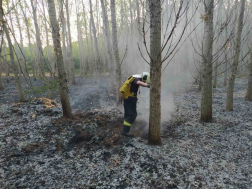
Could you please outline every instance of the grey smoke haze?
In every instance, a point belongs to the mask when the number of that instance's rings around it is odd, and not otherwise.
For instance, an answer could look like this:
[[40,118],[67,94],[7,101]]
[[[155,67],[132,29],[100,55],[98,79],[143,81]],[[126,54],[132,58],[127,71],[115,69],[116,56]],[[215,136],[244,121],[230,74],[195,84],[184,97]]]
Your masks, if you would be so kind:
[[[181,42],[176,50],[174,51],[175,55],[172,60],[162,74],[161,104],[161,121],[163,122],[168,121],[171,117],[171,113],[175,110],[175,106],[173,98],[174,93],[186,90],[189,85],[194,79],[191,75],[195,76],[197,72],[196,69],[197,64],[194,63],[195,56],[191,41],[188,39],[184,42],[190,32],[200,21],[199,13],[194,17],[196,17],[187,28]],[[151,71],[149,66],[142,57],[139,51],[137,42],[139,43],[141,51],[146,60],[150,61],[143,44],[143,38],[140,42],[138,32],[142,30],[142,28],[134,28],[133,36],[130,36],[130,27],[119,33],[118,34],[120,57],[121,61],[124,56],[126,47],[128,48],[126,55],[122,63],[122,70],[123,76],[122,82],[130,75],[141,73],[145,71]],[[138,94],[138,102],[137,107],[138,115],[138,119],[143,119],[147,122],[146,129],[148,128],[149,114],[149,89],[140,87],[140,94]],[[99,86],[105,85],[103,81],[99,81],[96,85],[89,88],[77,89],[79,90],[78,94],[71,99],[71,103],[74,107],[79,104],[86,95],[93,93],[95,93]],[[169,47],[173,47],[178,39],[185,25],[185,21],[181,21],[177,26],[174,34],[172,38],[172,43],[168,43],[162,55],[164,57],[167,52]],[[163,24],[162,37],[164,37],[166,25],[167,25],[167,18],[163,17],[162,22]],[[150,45],[149,40],[150,36],[148,31],[146,35],[146,39],[148,50]],[[163,64],[163,69],[171,59],[169,57]],[[191,8],[187,16],[191,18],[192,13]],[[162,16],[166,15],[166,10],[164,6]],[[103,103],[104,96],[98,100]],[[169,24],[168,31],[169,32],[171,28],[171,24]],[[107,49],[103,49],[103,53],[107,53]],[[201,27],[194,33],[200,32]],[[146,24],[145,28],[149,28],[148,24]],[[174,18],[170,21],[173,23]]]
[[[171,114],[175,108],[173,97],[174,92],[178,92],[186,90],[189,85],[193,80],[192,75],[195,75],[196,69],[193,57],[194,50],[193,49],[190,40],[184,41],[190,32],[190,27],[188,27],[180,43],[182,46],[178,45],[181,48],[176,48],[179,50],[174,57],[162,74],[161,104],[161,121],[163,122],[167,121],[171,118]],[[133,36],[131,41],[127,42],[125,36],[119,36],[119,43],[121,47],[128,45],[128,53],[126,58],[123,63],[123,68],[125,72],[124,79],[129,76],[133,74],[137,74],[146,71],[151,71],[149,66],[142,57],[139,51],[137,42],[139,43],[142,53],[145,59],[149,61],[143,42],[140,41],[137,33],[138,31],[135,31],[135,35]],[[138,105],[137,103],[138,118],[147,121],[146,128],[148,128],[149,114],[149,89],[140,86],[140,94],[138,94]],[[175,46],[176,41],[178,40],[182,32],[186,22],[180,22],[176,29],[172,39],[172,43],[169,42],[162,55],[163,58],[167,52],[170,45]],[[162,41],[163,43],[165,30],[167,24],[167,20],[163,18],[162,37]],[[150,37],[149,32],[146,35],[146,39],[148,50],[149,48],[149,42]],[[170,59],[167,59],[163,64],[163,68],[165,67]],[[191,13],[192,15],[192,10],[188,14],[190,18]],[[171,25],[169,25],[168,32],[171,28]],[[162,14],[165,15],[165,8],[164,10]],[[144,27],[149,28],[149,26],[147,25]],[[140,27],[139,32],[143,29]],[[182,45],[182,41],[184,44]]]

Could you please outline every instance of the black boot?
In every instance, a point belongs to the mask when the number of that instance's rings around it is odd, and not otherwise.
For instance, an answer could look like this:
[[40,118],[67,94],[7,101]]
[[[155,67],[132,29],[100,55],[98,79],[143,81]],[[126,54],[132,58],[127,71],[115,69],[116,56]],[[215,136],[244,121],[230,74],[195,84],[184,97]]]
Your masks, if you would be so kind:
[[134,135],[133,134],[129,134],[130,128],[130,126],[123,125],[122,135],[129,137],[134,137]]

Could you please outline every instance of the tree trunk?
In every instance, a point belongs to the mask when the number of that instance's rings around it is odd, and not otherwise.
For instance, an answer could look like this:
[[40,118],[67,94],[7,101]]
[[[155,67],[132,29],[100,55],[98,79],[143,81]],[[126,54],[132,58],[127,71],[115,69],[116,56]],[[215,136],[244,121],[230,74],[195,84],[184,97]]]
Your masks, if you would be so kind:
[[31,38],[29,26],[28,21],[26,14],[26,10],[24,11],[22,4],[20,7],[23,14],[26,27],[27,32],[27,36],[29,44],[29,48],[31,59],[31,65],[33,76],[34,78],[35,76],[35,68],[36,70],[35,65],[34,58],[31,45]]
[[96,26],[97,36],[99,36],[99,32],[100,22],[99,7],[99,0],[96,0],[96,14],[97,12],[96,20],[97,18],[96,22]]
[[63,113],[63,117],[72,117],[72,112],[68,95],[68,89],[66,79],[66,73],[64,69],[63,57],[62,52],[60,41],[59,26],[57,20],[55,8],[54,0],[48,0],[49,14],[51,25],[53,38],[54,50],[56,56],[56,60],[58,71],[59,91],[62,105]]
[[1,75],[2,75],[2,71],[0,67],[0,74],[1,74],[0,77],[0,90],[4,90],[4,88],[2,80],[2,76]]
[[18,49],[20,60],[21,58],[21,63],[20,67],[22,68],[23,77],[24,75],[26,82],[30,84],[31,88],[32,87],[32,83],[30,79],[28,70],[26,65],[26,61],[24,48],[23,41],[22,29],[20,23],[19,17],[18,17],[19,15],[16,9],[15,8],[15,13],[17,22],[20,35],[20,45]]
[[93,41],[92,28],[91,17],[90,19],[89,26],[90,40],[91,46],[90,44],[91,52],[91,59],[90,64],[91,62],[90,66],[92,71],[90,72],[94,73],[95,67],[97,65],[95,65],[91,63],[95,62],[94,57],[94,46],[92,45],[94,45]]
[[[227,86],[227,81],[228,65],[228,54],[227,50],[228,51],[227,49],[229,48],[229,41],[228,41],[225,48],[225,61],[224,70],[225,68],[224,72],[225,70],[224,75],[224,84],[222,85]],[[230,6],[230,0],[228,0],[228,7],[226,13],[226,20],[229,16]],[[225,30],[225,36],[227,40],[228,37],[228,28],[226,25]]]
[[[14,57],[13,48],[11,40],[8,29],[5,23],[4,25],[3,25],[6,36],[8,42],[9,48],[9,53],[12,65],[12,67],[15,77],[15,81],[17,85],[18,89],[18,93],[20,102],[24,102],[25,100],[25,96],[23,90],[18,73],[15,63]],[[0,13],[1,11],[0,15],[1,13],[0,19],[2,20],[3,11],[2,10],[2,5],[0,5],[1,10]]]
[[148,2],[149,3],[150,19],[150,54],[151,58],[150,67],[150,75],[152,86],[151,84],[150,93],[150,106],[149,127],[149,144],[152,144],[157,145],[161,144],[160,132],[161,122],[161,106],[160,102],[161,98],[161,46],[161,0],[153,0]]
[[69,76],[69,69],[67,69],[68,67],[67,55],[66,44],[66,21],[64,15],[64,8],[63,3],[64,5],[64,0],[59,0],[60,12],[61,26],[62,24],[61,28],[62,26],[62,43],[63,47],[62,49],[63,53],[63,57],[64,67],[67,71],[67,76]]
[[206,0],[204,5],[205,7],[204,31],[203,44],[203,56],[202,61],[203,59],[202,66],[202,78],[201,103],[201,121],[205,122],[209,122],[212,121],[212,56],[213,36],[213,18],[214,4],[214,0]]
[[4,54],[3,59],[5,62],[5,71],[6,75],[7,83],[9,83],[9,75],[10,67],[8,63],[7,59],[6,55],[7,57],[6,50],[5,42],[3,40],[3,48]]
[[120,93],[119,89],[121,85],[121,68],[119,56],[118,44],[117,35],[117,26],[116,22],[115,5],[115,0],[111,0],[111,13],[112,31],[113,49],[114,54],[115,58],[116,66],[116,85],[117,101],[117,105],[119,104],[120,98]]
[[132,39],[133,33],[133,19],[132,8],[132,4],[131,0],[129,0],[130,8],[130,15],[131,25],[130,23],[131,29],[131,35],[130,35]]
[[84,52],[84,48],[82,35],[80,22],[79,17],[78,8],[77,1],[75,0],[76,8],[77,24],[78,40],[78,45],[79,49],[78,47],[79,52],[80,68],[80,74],[82,78],[83,76],[83,72],[85,61]]
[[[123,4],[123,0],[120,0],[120,13],[121,19],[120,28],[121,32],[123,30],[124,22],[124,13]],[[102,0],[100,1],[103,2]]]
[[[1,56],[0,61],[0,90],[4,90],[4,87],[2,79],[2,73],[4,69],[3,58],[2,59],[3,55],[2,57],[3,53],[3,52],[1,49],[0,56]],[[2,3],[0,3],[0,8],[2,8]],[[0,23],[0,27],[2,25],[1,21]],[[2,30],[1,35],[3,35],[2,31],[3,32]],[[0,19],[2,19],[2,15],[1,17]],[[5,43],[3,41],[0,42]],[[3,14],[0,14],[1,15]]]
[[241,0],[240,3],[240,9],[238,21],[236,38],[235,39],[235,52],[234,61],[232,65],[231,66],[231,74],[229,78],[227,89],[227,93],[226,108],[227,111],[233,111],[233,96],[235,80],[239,60],[241,41],[241,37],[243,26],[243,21],[245,6],[245,0]]
[[68,45],[69,49],[69,53],[70,69],[71,69],[70,72],[71,78],[70,76],[71,82],[74,85],[76,85],[75,76],[74,62],[73,58],[72,43],[71,32],[70,28],[70,24],[69,9],[68,0],[66,0],[66,9],[67,19],[68,35],[68,39],[69,43]]
[[[7,0],[7,6],[9,14],[10,23],[11,27],[11,31],[14,37],[15,35],[16,37],[15,32],[14,25],[13,24],[12,13],[9,6],[9,0]],[[21,68],[19,64],[17,63],[18,73],[20,77],[21,75]],[[13,0],[12,1],[12,7],[14,7],[14,5]],[[17,43],[14,41],[14,46],[17,46],[15,44]],[[14,57],[14,62],[15,60],[15,55]],[[16,57],[17,59],[19,58],[17,57]]]
[[44,19],[44,24],[46,35],[46,46],[47,54],[48,64],[50,75],[50,77],[52,77],[54,72],[54,64],[52,60],[52,57],[50,49],[49,38],[48,33],[47,20],[45,12],[45,9],[44,0],[42,0],[43,13]]
[[[139,0],[136,0],[136,4],[137,14],[137,25],[138,29],[137,31],[139,38],[140,43],[142,39],[141,31],[143,30],[141,30],[140,21],[140,13]],[[142,44],[141,42],[140,44]]]
[[103,0],[101,0],[101,3],[103,15],[103,19],[104,31],[106,35],[107,44],[107,48],[109,56],[110,62],[110,72],[111,72],[113,76],[114,74],[114,70],[115,64],[114,59],[112,53],[111,36],[109,26],[108,17],[106,7]]
[[247,90],[245,98],[246,101],[252,101],[252,49],[250,52],[250,58],[249,62],[250,60],[249,66],[249,70],[248,83]]
[[42,45],[40,37],[40,31],[38,26],[37,15],[37,7],[34,7],[34,2],[33,0],[29,0],[31,1],[31,4],[33,12],[33,16],[35,28],[36,35],[37,51],[37,58],[40,74],[45,78],[44,62],[43,59],[43,52]]
[[[222,14],[223,4],[223,0],[220,0],[218,3],[218,11],[217,20],[217,24],[215,24],[219,27],[218,28],[224,27],[222,25]],[[217,86],[218,71],[219,67],[218,64],[219,66],[219,58],[221,57],[218,57],[220,53],[218,52],[216,52],[217,59],[215,63],[214,75],[214,79],[213,88],[216,88]],[[217,38],[217,43],[216,41],[217,48],[216,48],[219,52],[219,47],[222,46],[222,31]]]
[[100,55],[99,51],[97,38],[96,33],[96,29],[93,16],[92,4],[91,0],[89,0],[90,6],[90,17],[93,30],[94,41],[96,53],[96,56],[94,57],[98,57],[96,59],[96,68],[99,73],[100,65],[101,67],[100,62]]
[[2,59],[0,59],[0,90],[4,90],[4,86],[2,80],[2,76],[3,64]]
[[88,34],[87,24],[86,17],[86,13],[84,4],[83,0],[82,0],[83,10],[84,24],[86,39],[87,53],[87,61],[85,69],[87,74],[87,70],[89,65],[89,60],[90,52],[89,47],[90,49],[89,45]]

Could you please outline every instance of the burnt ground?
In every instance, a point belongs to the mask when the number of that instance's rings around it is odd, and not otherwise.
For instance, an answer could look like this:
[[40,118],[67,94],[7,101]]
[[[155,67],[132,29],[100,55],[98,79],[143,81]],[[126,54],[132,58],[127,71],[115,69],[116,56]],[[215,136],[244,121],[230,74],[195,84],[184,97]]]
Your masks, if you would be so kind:
[[[225,112],[225,105],[226,89],[221,86],[214,90],[213,109],[214,121],[210,123],[199,123],[200,109],[200,93],[195,85],[191,85],[187,91],[174,93],[174,100],[177,108],[172,113],[171,119],[163,124],[162,146],[151,146],[147,144],[147,133],[143,132],[147,123],[138,118],[132,127],[135,138],[127,138],[120,135],[123,113],[122,107],[114,108],[115,95],[109,93],[108,83],[105,78],[100,82],[89,79],[83,79],[77,78],[77,85],[69,87],[70,94],[74,115],[71,119],[62,118],[62,114],[57,93],[53,91],[51,96],[47,96],[47,93],[36,94],[36,99],[31,94],[28,103],[11,103],[17,100],[14,81],[6,85],[6,91],[1,92],[0,106],[0,188],[237,188],[248,189],[252,187],[252,103],[244,101],[246,79],[238,79],[235,86],[234,103],[234,112]],[[42,86],[43,82],[37,80],[34,86]]]

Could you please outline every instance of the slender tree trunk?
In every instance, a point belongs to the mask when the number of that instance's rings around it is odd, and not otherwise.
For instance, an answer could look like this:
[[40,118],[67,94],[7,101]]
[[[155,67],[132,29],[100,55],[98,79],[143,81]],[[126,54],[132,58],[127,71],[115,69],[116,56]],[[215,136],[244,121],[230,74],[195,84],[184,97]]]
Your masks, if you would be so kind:
[[161,0],[154,0],[147,2],[149,3],[150,19],[150,54],[151,58],[150,67],[150,76],[152,84],[150,90],[150,106],[149,127],[149,144],[152,144],[157,145],[161,144],[160,132],[161,122],[161,106],[160,102],[161,98],[161,62]]
[[[142,39],[141,31],[140,20],[140,13],[139,0],[136,0],[136,4],[137,14],[137,23],[138,31],[137,29],[138,33],[137,31],[139,38],[140,43]],[[140,44],[142,44],[141,42]]]
[[[90,47],[91,49],[91,61],[90,62],[96,61],[94,59],[93,41],[92,28],[91,17],[90,19],[89,25],[90,33],[90,39],[91,43],[90,41],[91,45]],[[90,64],[90,66],[92,69],[92,73],[96,72],[95,71],[95,69],[96,65],[92,64]]]
[[[2,59],[0,59],[0,90],[4,90],[4,86],[2,80],[2,76],[3,64]],[[0,1],[1,1],[2,0],[0,0]],[[1,52],[1,54],[2,54],[2,53]]]
[[[5,1],[7,2],[7,6],[9,14],[10,23],[11,27],[11,31],[14,36],[16,36],[15,33],[13,22],[12,15],[12,13],[9,6],[9,0]],[[21,68],[19,64],[18,63],[17,61],[17,67],[19,76],[21,76]],[[12,7],[14,7],[14,5],[13,0],[12,1]],[[13,45],[16,46],[15,44],[15,40]],[[14,57],[14,62],[15,60],[15,55]],[[19,58],[17,57],[16,57],[17,59]]]
[[34,2],[35,1],[31,0],[31,4],[33,12],[33,16],[35,28],[36,35],[37,51],[37,59],[40,73],[45,79],[45,72],[44,67],[43,54],[42,45],[40,37],[40,31],[38,26],[37,15],[37,7],[34,7]]
[[56,56],[58,72],[59,90],[62,105],[63,113],[63,117],[72,117],[72,112],[68,95],[68,89],[66,79],[66,73],[64,69],[63,57],[62,52],[60,41],[59,26],[57,20],[55,8],[54,0],[48,0],[49,14],[51,25],[53,38],[54,50]]
[[[217,24],[219,28],[223,27],[222,24],[222,14],[223,4],[223,0],[221,0],[218,2],[219,6],[218,4],[218,9]],[[216,88],[217,86],[218,71],[219,67],[218,69],[219,62],[219,58],[218,58],[217,59],[215,63],[214,75],[214,79],[213,88]],[[217,39],[216,46],[217,44],[217,49],[219,49],[219,48],[222,44],[222,32],[221,32],[218,37]],[[216,52],[216,56],[218,57],[219,55],[219,52]]]
[[[145,15],[145,2],[143,0],[142,5],[142,17],[144,23]],[[140,30],[141,32],[141,27]],[[146,2],[146,4],[147,4],[147,3]]]
[[98,72],[99,70],[101,65],[99,64],[101,63],[100,60],[100,55],[99,51],[97,38],[96,33],[96,29],[93,16],[92,4],[91,0],[89,0],[90,8],[90,17],[93,30],[94,41],[96,53],[96,58],[97,56],[96,61],[96,68]]
[[99,8],[99,0],[96,0],[96,10],[97,16],[96,17],[97,21],[96,22],[96,26],[97,36],[99,36],[100,21]]
[[35,65],[34,58],[31,45],[31,38],[29,26],[28,21],[26,14],[26,10],[24,11],[22,4],[20,7],[23,14],[26,27],[27,32],[27,36],[29,45],[29,49],[31,58],[31,66],[34,79],[35,77],[35,68],[36,70]]
[[90,46],[89,48],[88,32],[87,25],[86,14],[85,7],[83,1],[84,0],[82,0],[83,10],[84,23],[85,33],[86,39],[87,53],[86,60],[87,58],[86,68],[85,66],[86,74],[88,69],[89,64],[90,48],[89,50]]
[[80,73],[81,77],[83,77],[83,73],[85,61],[84,52],[84,48],[82,34],[80,23],[78,9],[77,1],[75,0],[76,8],[77,24],[78,40],[79,53],[80,67]]
[[[25,59],[23,55],[22,56],[22,52],[24,52],[23,49],[23,41],[22,30],[21,28],[19,19],[18,14],[16,9],[14,9],[15,14],[18,28],[20,37],[20,43],[19,48],[17,44],[18,49],[16,55],[18,56],[17,59],[21,59],[21,63],[20,65],[21,71],[23,74],[23,76],[27,78],[27,76],[25,68]],[[12,4],[14,7],[14,2]],[[18,60],[17,62],[19,62]]]
[[54,72],[54,64],[52,60],[52,56],[51,54],[49,42],[48,29],[47,24],[47,20],[45,12],[45,9],[44,0],[42,0],[43,13],[44,19],[44,24],[46,35],[46,41],[47,47],[46,45],[47,54],[48,64],[50,75],[50,77],[52,77]]
[[0,67],[0,74],[1,74],[0,77],[0,90],[4,90],[4,88],[2,80],[2,76],[1,75],[2,75],[2,71]]
[[204,27],[203,48],[203,53],[202,74],[202,81],[201,100],[201,121],[205,122],[209,122],[212,121],[212,56],[213,36],[213,18],[214,4],[214,0],[205,0],[204,4],[205,8],[205,12]]
[[[15,77],[15,81],[17,85],[18,89],[18,93],[20,102],[24,102],[25,100],[25,96],[23,90],[18,73],[15,63],[13,49],[12,43],[10,38],[8,28],[7,30],[6,24],[3,25],[4,29],[8,43],[9,47],[9,53],[12,65],[12,67]],[[0,17],[1,19],[3,14],[2,9],[2,5],[0,5],[1,9],[0,13],[1,15]]]
[[130,15],[131,25],[130,23],[131,29],[131,39],[133,35],[133,19],[132,8],[132,4],[131,0],[129,0],[130,8]]
[[[228,51],[227,49],[229,48],[229,40],[226,45],[225,52],[225,61],[224,70],[225,68],[224,72],[225,70],[224,75],[224,84],[222,85],[227,86],[227,81],[228,65],[228,54],[227,50]],[[228,0],[228,7],[226,13],[226,20],[230,15],[229,16],[230,7],[230,0]],[[225,30],[225,36],[227,40],[228,37],[228,28],[226,25]]]
[[[0,58],[0,90],[4,90],[4,87],[2,79],[2,73],[4,69],[4,67],[3,58]],[[0,56],[3,57],[2,54],[3,56],[3,52],[1,49]],[[2,11],[2,2],[0,2],[0,8]],[[3,35],[5,34],[3,32],[5,31],[1,31],[0,34]],[[0,12],[0,17],[1,15],[0,19],[2,19],[2,15]],[[1,28],[2,24],[0,21],[0,26]],[[4,41],[1,41],[2,45],[4,42]],[[3,38],[1,39],[3,40]],[[4,46],[3,47],[4,49]]]
[[69,43],[68,45],[69,49],[69,53],[70,69],[71,69],[70,72],[71,78],[70,76],[71,82],[74,85],[76,85],[75,76],[74,62],[73,58],[72,43],[71,33],[70,26],[70,22],[69,9],[68,9],[69,7],[68,0],[66,0],[66,9],[67,19],[68,35],[68,39]]
[[4,55],[3,59],[5,62],[5,71],[6,75],[7,83],[9,83],[9,73],[10,67],[8,63],[7,59],[6,55],[7,57],[6,50],[5,42],[3,40],[3,49]]
[[115,64],[114,59],[112,53],[111,36],[109,26],[107,11],[103,0],[101,0],[101,3],[103,15],[103,19],[104,31],[106,35],[107,45],[108,52],[110,61],[110,69],[112,74],[114,75],[114,70]]
[[229,78],[227,89],[227,93],[226,108],[227,111],[233,111],[233,96],[235,80],[239,60],[241,41],[241,37],[243,26],[243,21],[245,6],[245,0],[241,0],[240,3],[240,9],[238,21],[236,38],[235,39],[235,52],[234,61],[232,65],[231,66],[231,74]]
[[22,69],[23,76],[25,77],[26,82],[28,82],[32,88],[32,83],[30,79],[28,69],[26,63],[25,51],[24,50],[23,39],[22,30],[19,18],[19,15],[16,9],[15,8],[15,13],[17,22],[20,35],[20,43],[18,51],[19,52],[19,56],[21,60],[21,65],[20,65]]
[[[123,30],[124,22],[124,13],[123,4],[123,0],[120,0],[120,13],[121,19],[120,28],[121,32]],[[102,0],[100,1],[103,2]]]
[[68,67],[67,55],[66,42],[66,21],[64,15],[64,8],[63,3],[64,5],[64,0],[59,0],[60,12],[61,25],[62,29],[62,43],[63,47],[62,49],[63,53],[63,57],[64,67],[67,71],[67,76],[69,76],[69,69],[67,69]]
[[252,49],[250,52],[250,58],[249,62],[250,60],[249,66],[249,70],[248,83],[247,90],[245,98],[246,101],[252,101]]
[[119,89],[121,85],[121,68],[119,56],[118,44],[117,35],[117,26],[116,22],[115,5],[115,0],[111,0],[111,13],[112,31],[113,49],[115,58],[116,66],[116,83],[117,101],[117,105],[119,104],[120,98],[120,93]]

